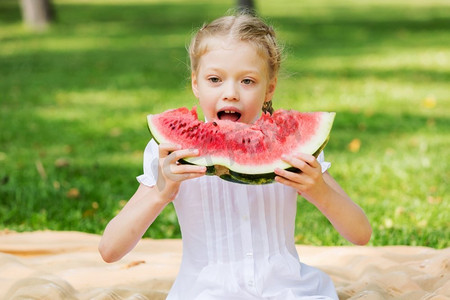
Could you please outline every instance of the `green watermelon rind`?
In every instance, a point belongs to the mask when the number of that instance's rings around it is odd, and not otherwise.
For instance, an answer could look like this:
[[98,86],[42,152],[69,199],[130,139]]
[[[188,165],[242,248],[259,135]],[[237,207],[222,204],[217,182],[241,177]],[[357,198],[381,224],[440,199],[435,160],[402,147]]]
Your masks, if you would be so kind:
[[[274,182],[275,175],[274,170],[277,168],[290,170],[296,172],[300,171],[293,167],[281,159],[281,158],[270,164],[260,165],[241,165],[234,162],[229,158],[209,155],[204,157],[188,157],[180,160],[180,163],[198,165],[207,167],[206,175],[216,175],[227,181],[249,184],[265,184]],[[315,132],[314,140],[310,141],[305,145],[301,145],[296,149],[292,150],[292,153],[302,153],[313,154],[316,158],[326,145],[329,139],[331,130],[335,116],[335,112],[330,112],[325,114],[320,123],[321,127]],[[162,141],[166,140],[162,134],[160,134],[156,128],[152,128],[151,123],[152,115],[147,116],[150,133],[158,144]]]

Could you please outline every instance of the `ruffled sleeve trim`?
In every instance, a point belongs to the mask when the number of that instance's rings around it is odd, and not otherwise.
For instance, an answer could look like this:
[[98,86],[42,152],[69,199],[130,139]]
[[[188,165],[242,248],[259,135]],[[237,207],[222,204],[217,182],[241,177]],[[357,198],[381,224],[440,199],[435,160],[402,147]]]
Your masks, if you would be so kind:
[[317,158],[317,161],[320,163],[321,167],[322,173],[324,173],[331,167],[331,163],[326,161],[325,160],[324,156],[324,152],[322,151]]
[[151,187],[155,185],[157,181],[158,173],[159,149],[157,144],[153,138],[147,145],[144,151],[143,160],[143,174],[137,177],[136,178],[138,182],[147,186]]

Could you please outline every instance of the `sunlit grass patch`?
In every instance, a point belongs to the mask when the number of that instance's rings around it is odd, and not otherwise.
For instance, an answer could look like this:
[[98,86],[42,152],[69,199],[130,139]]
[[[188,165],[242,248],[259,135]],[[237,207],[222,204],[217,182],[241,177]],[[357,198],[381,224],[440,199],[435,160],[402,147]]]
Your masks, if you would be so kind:
[[[23,26],[17,0],[0,1],[0,203],[0,225],[15,230],[34,230],[46,228],[58,230],[79,230],[99,233],[137,188],[136,176],[142,173],[142,153],[150,135],[147,128],[146,115],[177,107],[198,105],[191,91],[186,47],[193,31],[205,22],[226,13],[236,2],[134,0],[94,1],[54,0],[58,20],[46,32],[34,33]],[[448,248],[450,213],[448,209],[449,182],[450,98],[450,45],[448,40],[450,7],[448,1],[406,1],[308,0],[275,2],[257,1],[257,10],[277,29],[286,54],[274,99],[274,108],[291,108],[304,111],[336,111],[337,115],[325,155],[332,163],[331,173],[366,212],[374,229],[371,245],[405,244]],[[319,245],[346,244],[318,211],[304,200],[299,199],[296,242]],[[169,205],[146,235],[158,238],[181,237],[173,208]]]

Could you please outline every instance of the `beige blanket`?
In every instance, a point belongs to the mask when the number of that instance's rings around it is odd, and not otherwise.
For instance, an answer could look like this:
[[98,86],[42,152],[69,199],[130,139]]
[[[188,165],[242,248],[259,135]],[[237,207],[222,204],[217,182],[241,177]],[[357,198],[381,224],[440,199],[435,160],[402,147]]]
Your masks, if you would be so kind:
[[[97,247],[100,236],[77,232],[41,232],[19,233],[3,231],[0,235],[0,299],[150,299],[164,299],[177,273],[181,258],[181,240],[157,240],[145,239],[129,254],[119,262],[111,264],[104,263],[98,254]],[[298,245],[297,249],[303,262],[322,269],[330,275],[335,283],[340,299],[427,299],[432,300],[450,299],[450,248],[439,250],[421,247],[407,247],[403,246],[387,247],[315,247]]]

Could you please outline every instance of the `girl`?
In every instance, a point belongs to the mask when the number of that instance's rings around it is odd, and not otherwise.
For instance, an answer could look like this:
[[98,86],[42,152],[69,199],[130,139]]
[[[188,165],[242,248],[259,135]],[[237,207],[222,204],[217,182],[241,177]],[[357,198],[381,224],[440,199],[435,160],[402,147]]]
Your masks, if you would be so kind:
[[[172,201],[178,216],[183,238],[183,257],[179,273],[167,299],[320,299],[338,299],[333,284],[329,277],[320,271],[300,262],[295,247],[294,234],[297,192],[318,208],[330,221],[340,234],[354,244],[365,245],[370,238],[371,228],[363,211],[356,205],[326,170],[331,165],[323,160],[323,153],[317,161],[314,156],[298,153],[294,156],[282,158],[288,163],[302,170],[300,174],[277,169],[276,183],[256,186],[231,183],[214,176],[205,176],[206,167],[177,164],[178,159],[199,155],[195,149],[181,149],[178,145],[164,144],[158,146],[152,139],[144,151],[144,174],[137,178],[140,184],[136,192],[118,215],[107,225],[99,246],[99,250],[104,260],[110,262],[119,260],[133,248],[164,207]],[[271,112],[271,100],[277,84],[277,76],[280,65],[280,50],[276,42],[274,31],[257,17],[246,15],[239,15],[220,18],[202,27],[193,38],[189,49],[192,73],[192,88],[207,121],[226,119],[252,124],[260,115],[262,110]]]

